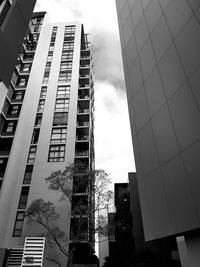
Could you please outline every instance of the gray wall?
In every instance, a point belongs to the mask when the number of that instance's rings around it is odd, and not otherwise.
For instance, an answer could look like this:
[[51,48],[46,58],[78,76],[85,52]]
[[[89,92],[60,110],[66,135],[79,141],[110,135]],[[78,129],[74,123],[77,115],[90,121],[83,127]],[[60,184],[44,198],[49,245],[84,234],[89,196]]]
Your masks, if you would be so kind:
[[135,156],[141,205],[145,236],[146,240],[150,240],[199,228],[200,216],[200,166],[199,162],[200,156],[200,74],[200,0],[116,0],[124,68],[134,151]]
[[7,87],[11,79],[16,61],[20,51],[22,42],[27,30],[29,22],[31,18],[32,14],[36,1],[37,0],[15,0],[12,5],[3,23],[0,27],[0,79],[4,82]]

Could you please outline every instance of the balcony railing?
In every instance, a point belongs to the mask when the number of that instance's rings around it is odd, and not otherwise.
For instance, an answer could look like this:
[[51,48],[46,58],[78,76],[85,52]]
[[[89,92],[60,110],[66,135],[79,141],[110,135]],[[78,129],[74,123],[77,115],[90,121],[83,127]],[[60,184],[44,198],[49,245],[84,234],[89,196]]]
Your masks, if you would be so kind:
[[89,156],[89,151],[85,150],[81,151],[76,151],[75,157],[76,156],[80,157],[79,156],[81,157],[84,156]]
[[0,155],[3,156],[1,155],[6,156],[10,154],[10,150],[0,150]]
[[89,109],[80,109],[79,107],[78,112],[79,113],[89,113]]
[[90,78],[90,74],[81,74],[80,73],[79,78]]
[[90,86],[90,84],[82,84],[84,85],[79,84],[79,89],[88,89]]
[[77,126],[81,126],[79,127],[85,126],[89,126],[89,121],[84,121],[86,122],[80,121],[78,123],[77,121]]
[[87,135],[82,136],[84,135],[78,135],[77,137],[77,141],[89,141],[89,136]]
[[12,136],[10,137],[14,136],[15,131],[9,132],[2,131],[1,134],[2,138],[3,136],[7,137],[10,136],[8,137]]
[[85,65],[81,64],[80,67],[83,68],[89,68],[90,66],[90,64],[83,64]]
[[79,95],[79,99],[82,100],[89,100],[91,98],[87,95]]
[[90,56],[81,56],[81,60],[90,59]]

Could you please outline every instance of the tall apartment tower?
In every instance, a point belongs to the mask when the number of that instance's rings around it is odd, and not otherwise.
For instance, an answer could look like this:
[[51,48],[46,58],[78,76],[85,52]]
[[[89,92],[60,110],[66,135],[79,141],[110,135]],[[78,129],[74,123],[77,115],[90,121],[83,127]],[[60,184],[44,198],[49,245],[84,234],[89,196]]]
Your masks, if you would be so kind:
[[[24,37],[26,33],[29,29],[29,22],[31,18],[33,9],[37,0],[24,1],[26,0],[0,0],[0,63],[0,82],[2,81],[7,87],[11,79],[15,64],[20,51],[21,45]],[[3,89],[1,89],[0,93],[3,94]]]
[[139,193],[141,204],[143,222],[146,241],[173,235],[177,237],[179,252],[183,263],[187,262],[186,266],[199,266],[200,257],[200,237],[199,233],[200,221],[200,181],[199,177],[200,169],[199,159],[200,151],[200,100],[199,96],[200,74],[200,55],[199,51],[200,43],[200,2],[196,0],[116,0],[120,35],[125,77],[133,144],[138,178]]
[[[72,239],[76,218],[71,218],[71,209],[70,204],[60,200],[60,194],[48,190],[45,180],[53,171],[64,170],[65,166],[76,161],[84,162],[90,168],[94,167],[93,118],[94,91],[93,76],[92,51],[88,39],[88,35],[84,33],[83,25],[77,22],[69,23],[50,23],[45,12],[34,13],[30,23],[31,33],[24,39],[23,48],[20,54],[3,104],[1,108],[0,127],[0,174],[1,180],[0,203],[0,247],[5,248],[11,248],[23,245],[25,236],[38,236],[38,227],[29,226],[24,219],[25,210],[33,200],[42,198],[46,201],[50,200],[56,207],[56,211],[61,215],[57,225]],[[87,244],[90,237],[89,228],[86,224],[84,231],[84,238],[80,243]],[[80,194],[87,198],[89,193],[85,187],[85,191],[74,194],[73,198],[80,197]]]

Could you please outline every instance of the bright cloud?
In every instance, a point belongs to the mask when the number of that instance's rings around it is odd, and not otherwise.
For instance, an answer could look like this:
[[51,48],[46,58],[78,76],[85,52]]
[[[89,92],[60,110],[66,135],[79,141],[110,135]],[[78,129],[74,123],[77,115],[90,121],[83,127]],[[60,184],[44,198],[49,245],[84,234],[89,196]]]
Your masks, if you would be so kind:
[[110,173],[112,178],[114,182],[127,182],[127,172],[135,170],[129,124],[129,120],[127,114],[127,103],[125,94],[122,90],[117,90],[112,84],[104,82],[96,82],[95,85],[95,140],[96,162],[96,167],[106,169]]

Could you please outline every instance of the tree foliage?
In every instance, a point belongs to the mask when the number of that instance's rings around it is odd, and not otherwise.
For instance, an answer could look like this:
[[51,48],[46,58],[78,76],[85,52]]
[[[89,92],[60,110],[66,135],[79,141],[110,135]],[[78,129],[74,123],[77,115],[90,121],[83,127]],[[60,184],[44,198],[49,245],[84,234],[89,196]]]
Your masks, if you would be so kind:
[[[63,171],[59,170],[51,173],[51,175],[45,179],[49,190],[61,193],[61,200],[68,200],[71,204],[72,210],[71,214],[72,218],[71,225],[72,232],[71,237],[67,237],[65,233],[59,229],[59,227],[55,225],[57,219],[59,219],[59,215],[56,211],[55,206],[49,201],[46,202],[42,199],[37,199],[32,202],[26,212],[26,216],[29,223],[36,223],[42,225],[47,233],[45,233],[49,245],[52,246],[56,245],[62,253],[64,255],[68,257],[68,262],[67,266],[71,266],[72,259],[76,244],[85,238],[84,231],[86,224],[89,225],[90,234],[94,237],[96,232],[97,233],[104,236],[108,234],[108,227],[106,219],[100,212],[104,209],[108,209],[108,206],[113,203],[113,193],[107,189],[110,182],[109,175],[102,169],[89,171],[87,166],[81,163],[77,163],[75,164],[71,164],[65,167]],[[70,251],[67,250],[67,242],[70,238],[74,245]],[[82,192],[83,194],[76,195],[76,193]],[[54,261],[54,258],[49,260]]]

